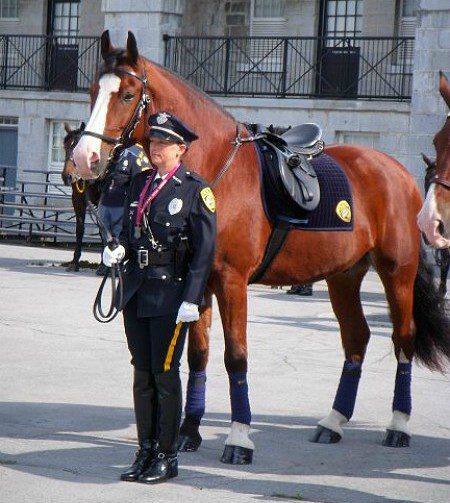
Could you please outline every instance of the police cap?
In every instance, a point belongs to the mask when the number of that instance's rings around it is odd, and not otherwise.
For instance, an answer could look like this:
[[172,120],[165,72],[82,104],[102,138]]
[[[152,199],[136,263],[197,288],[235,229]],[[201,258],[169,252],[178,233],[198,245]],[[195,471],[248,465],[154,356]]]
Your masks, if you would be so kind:
[[187,145],[199,138],[190,128],[174,115],[162,111],[158,113],[152,114],[149,118],[150,131],[149,134],[150,138],[155,137],[161,138],[168,141],[172,141]]

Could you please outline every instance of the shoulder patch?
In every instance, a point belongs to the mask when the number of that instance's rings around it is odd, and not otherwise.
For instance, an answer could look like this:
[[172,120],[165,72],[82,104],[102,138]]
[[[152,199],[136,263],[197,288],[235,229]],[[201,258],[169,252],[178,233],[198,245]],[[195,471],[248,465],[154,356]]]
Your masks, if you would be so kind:
[[204,187],[200,192],[201,197],[207,209],[213,213],[216,211],[215,197],[214,196],[212,189],[209,187]]

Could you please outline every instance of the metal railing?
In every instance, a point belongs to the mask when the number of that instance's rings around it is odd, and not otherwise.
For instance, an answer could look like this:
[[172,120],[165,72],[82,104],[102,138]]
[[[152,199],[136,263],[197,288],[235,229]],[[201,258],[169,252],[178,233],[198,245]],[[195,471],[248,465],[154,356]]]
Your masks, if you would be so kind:
[[408,37],[202,37],[169,36],[165,35],[165,66],[182,76],[208,93],[227,96],[317,97],[351,99],[361,98],[373,99],[409,100],[411,96],[412,80],[412,62],[414,50],[414,38]]
[[100,39],[96,37],[67,37],[36,35],[0,35],[0,89],[49,90],[78,91],[86,91],[98,68]]

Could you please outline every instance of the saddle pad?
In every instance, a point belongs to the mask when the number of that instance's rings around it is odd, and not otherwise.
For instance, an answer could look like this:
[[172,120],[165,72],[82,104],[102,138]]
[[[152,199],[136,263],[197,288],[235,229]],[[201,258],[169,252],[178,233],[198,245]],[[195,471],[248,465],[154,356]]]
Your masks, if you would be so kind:
[[353,230],[353,204],[351,188],[347,176],[333,158],[323,153],[310,160],[318,177],[321,194],[320,203],[316,209],[309,211],[300,209],[290,197],[283,185],[279,173],[277,157],[272,146],[262,141],[257,141],[256,146],[259,157],[260,172],[262,183],[262,193],[265,210],[268,218],[274,222],[282,221],[289,224],[289,228],[308,230]]

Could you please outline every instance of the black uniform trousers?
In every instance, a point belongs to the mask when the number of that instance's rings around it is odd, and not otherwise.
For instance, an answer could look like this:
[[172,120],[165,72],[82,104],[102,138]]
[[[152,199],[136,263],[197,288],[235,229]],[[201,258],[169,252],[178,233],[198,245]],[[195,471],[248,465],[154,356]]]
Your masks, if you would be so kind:
[[128,347],[132,357],[131,362],[135,368],[133,390],[134,404],[139,442],[150,440],[157,442],[161,451],[172,454],[176,453],[179,429],[181,420],[182,402],[181,382],[179,375],[179,367],[189,323],[176,323],[177,313],[154,317],[137,317],[137,295],[135,294],[126,305],[123,310],[125,330]]

